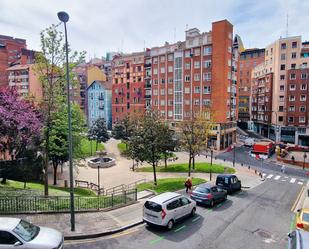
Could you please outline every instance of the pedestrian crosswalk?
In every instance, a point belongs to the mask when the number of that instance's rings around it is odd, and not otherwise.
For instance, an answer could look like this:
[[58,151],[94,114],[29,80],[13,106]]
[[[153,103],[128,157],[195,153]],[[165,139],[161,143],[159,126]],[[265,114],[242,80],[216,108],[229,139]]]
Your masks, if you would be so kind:
[[278,181],[292,183],[290,184],[306,185],[308,184],[309,186],[309,180],[307,179],[299,179],[294,177],[290,177],[281,175],[276,175],[263,173],[262,176],[263,179],[269,180],[273,180]]

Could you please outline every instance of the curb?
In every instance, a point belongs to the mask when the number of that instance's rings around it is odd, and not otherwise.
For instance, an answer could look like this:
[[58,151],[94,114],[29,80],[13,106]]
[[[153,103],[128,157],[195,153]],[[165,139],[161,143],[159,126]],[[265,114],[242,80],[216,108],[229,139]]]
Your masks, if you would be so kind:
[[99,233],[91,234],[72,235],[64,236],[64,239],[65,241],[70,240],[80,240],[97,238],[113,234],[124,231],[131,228],[144,223],[144,221],[139,221],[126,226],[111,230]]
[[300,198],[302,195],[304,191],[305,187],[303,186],[297,197],[294,202],[293,206],[292,206],[291,210],[293,213],[295,209],[300,199]]

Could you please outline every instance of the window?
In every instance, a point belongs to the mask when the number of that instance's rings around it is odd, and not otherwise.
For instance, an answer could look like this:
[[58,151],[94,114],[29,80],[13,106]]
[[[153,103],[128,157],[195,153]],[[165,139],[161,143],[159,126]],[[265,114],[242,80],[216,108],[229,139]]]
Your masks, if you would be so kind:
[[158,62],[158,58],[156,57],[154,58],[153,59],[153,64],[157,64]]
[[284,101],[284,96],[279,96],[279,101]]
[[305,118],[306,117],[303,116],[299,117],[299,123],[305,123]]
[[285,79],[285,75],[280,75],[280,80],[284,80]]
[[195,56],[199,56],[200,54],[200,48],[195,48],[194,50],[194,54]]
[[291,84],[290,87],[290,91],[295,91],[296,87],[295,84]]
[[182,197],[181,200],[182,205],[187,205],[191,203],[192,202],[188,201],[190,200],[184,197]]
[[294,112],[295,110],[295,106],[289,106],[289,110],[290,112]]
[[281,46],[282,51],[283,50],[286,49],[287,45],[286,47],[286,43],[282,43]]
[[166,210],[173,210],[181,206],[180,199],[177,199],[177,200],[170,202],[172,203],[167,204],[166,208],[168,209]]
[[296,64],[294,63],[292,64],[291,65],[291,69],[296,69]]
[[191,53],[190,50],[186,50],[185,52],[185,56],[186,58],[190,58]]
[[208,60],[204,61],[204,68],[210,68],[211,66],[211,60]]
[[[17,238],[10,233],[5,231],[0,231],[0,245],[13,245],[17,242],[18,242]],[[13,249],[13,246],[12,247]]]
[[230,45],[228,48],[228,52],[231,53],[232,51],[232,49]]
[[200,87],[199,86],[195,86],[194,89],[194,93],[200,93]]
[[194,74],[194,81],[200,81],[200,74]]
[[157,68],[154,68],[153,70],[153,74],[156,75],[158,73]]
[[185,105],[190,105],[190,100],[185,100]]
[[168,111],[168,117],[172,117],[173,115],[173,111]]
[[302,90],[307,90],[307,85],[306,84],[302,84],[300,88]]
[[288,121],[289,123],[293,123],[294,121],[294,117],[288,117]]
[[165,79],[163,77],[161,80],[162,85],[163,84],[165,83]]
[[291,95],[289,97],[289,101],[295,101],[295,96]]
[[307,79],[307,73],[301,73],[301,79]]
[[300,101],[306,101],[306,95],[301,95],[300,97]]
[[158,95],[158,90],[156,89],[153,90],[153,95],[156,96]]
[[203,99],[203,105],[206,106],[210,106],[211,101],[209,100],[211,99]]
[[161,106],[164,106],[165,104],[165,100],[161,100],[160,103]]
[[190,69],[191,65],[190,66],[190,62],[186,62],[188,63],[185,63],[185,69]]
[[278,110],[280,111],[278,112],[283,112],[284,111],[284,107],[283,106],[279,106]]
[[160,71],[162,74],[165,73],[165,69],[166,68],[162,67],[161,66]]
[[200,99],[194,99],[194,105],[199,105],[200,103]]
[[165,89],[160,89],[160,93],[162,96],[165,95]]
[[168,61],[173,61],[173,54],[169,54],[168,57]]
[[210,72],[208,73],[204,73],[203,76],[203,81],[211,81],[211,73]]
[[283,116],[279,116],[278,118],[278,122],[283,122]]
[[284,91],[284,85],[280,85],[280,91]]
[[173,66],[169,66],[168,68],[168,72],[171,72],[169,73],[173,72]]
[[297,79],[296,78],[296,74],[295,73],[291,73],[290,75],[290,79],[293,80]]
[[173,93],[173,89],[172,88],[168,88],[168,95],[172,95]]
[[185,82],[190,82],[190,75],[185,75]]
[[296,42],[292,42],[292,48],[297,48],[297,42],[295,41]]
[[285,60],[286,58],[285,54],[281,54],[281,60]]
[[157,106],[158,104],[158,100],[154,100],[154,105]]
[[209,86],[204,86],[203,93],[206,94],[210,94],[211,92],[211,87]]
[[165,62],[165,56],[161,56],[160,59],[161,62]]
[[157,85],[158,83],[158,79],[154,79],[154,84]]
[[280,69],[281,70],[285,70],[285,64],[281,64]]
[[305,112],[306,110],[306,106],[302,106],[299,108],[300,112]]
[[187,87],[185,89],[185,94],[189,94],[190,93],[190,89],[191,88]]
[[294,51],[291,55],[292,60],[293,59],[296,59],[296,53]]
[[168,78],[168,82],[169,84],[173,83],[173,78],[171,77]]
[[212,47],[204,47],[203,50],[203,55],[211,55],[212,53]]
[[196,69],[200,68],[200,61],[194,61],[194,68]]
[[173,106],[173,100],[168,100],[168,106]]

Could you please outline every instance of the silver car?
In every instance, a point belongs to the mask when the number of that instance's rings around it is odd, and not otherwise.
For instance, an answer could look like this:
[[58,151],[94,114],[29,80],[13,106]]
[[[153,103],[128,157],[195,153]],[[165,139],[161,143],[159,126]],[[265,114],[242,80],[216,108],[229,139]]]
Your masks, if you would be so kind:
[[309,248],[309,232],[297,229],[288,234],[288,249],[305,249]]
[[16,218],[12,218],[0,217],[0,249],[3,248],[7,249],[11,248],[34,249],[63,249],[63,235],[59,232],[53,229],[44,227],[40,227],[32,224],[24,220]]

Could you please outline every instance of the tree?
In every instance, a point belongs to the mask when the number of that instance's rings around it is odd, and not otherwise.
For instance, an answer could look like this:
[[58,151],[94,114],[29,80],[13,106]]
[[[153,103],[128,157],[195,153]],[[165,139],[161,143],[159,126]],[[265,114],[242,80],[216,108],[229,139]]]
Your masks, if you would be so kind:
[[[33,104],[26,100],[20,98],[17,92],[13,89],[5,88],[0,91],[0,139],[1,149],[5,156],[6,152],[8,152],[10,156],[10,160],[14,160],[22,155],[27,149],[36,144],[40,136],[42,126],[41,115],[35,108]],[[5,183],[5,178],[3,180]]]
[[146,112],[136,123],[132,132],[132,135],[128,142],[128,148],[130,157],[137,160],[142,162],[145,161],[148,163],[152,164],[153,168],[154,180],[154,184],[157,185],[156,170],[156,166],[161,157],[164,149],[163,145],[164,142],[161,135],[163,130],[165,129],[165,125],[159,120],[157,113],[150,111],[146,111]]
[[98,143],[99,142],[107,142],[109,139],[110,138],[108,133],[107,130],[107,126],[105,121],[104,118],[98,118],[93,124],[89,130],[88,135],[89,138],[91,138],[96,141],[96,149],[97,151]]
[[168,125],[164,125],[166,126],[163,126],[160,134],[162,141],[162,147],[164,159],[165,167],[167,167],[167,160],[168,158],[178,145],[178,142],[175,136],[175,134],[174,130],[171,130]]
[[[49,155],[53,165],[54,171],[54,185],[58,184],[57,183],[57,172],[58,166],[68,160],[69,156],[68,151],[68,135],[67,137],[68,129],[68,114],[67,109],[65,105],[63,105],[59,112],[53,114],[52,121],[52,128],[50,131],[50,146]],[[78,105],[73,104],[72,107],[72,139],[73,147],[76,152],[80,146],[83,135],[82,135],[85,131],[86,122],[82,113]]]
[[128,149],[127,147],[127,143],[130,138],[130,137],[132,134],[132,129],[134,125],[134,122],[138,120],[137,117],[131,117],[130,119],[130,116],[126,115],[124,119],[116,123],[112,131],[113,137],[116,139],[120,139],[125,142],[126,146],[126,149]]
[[[66,81],[65,77],[66,73],[65,64],[65,41],[62,32],[58,31],[57,29],[59,25],[53,25],[43,30],[40,34],[41,42],[41,52],[36,53],[36,66],[35,68],[43,88],[43,99],[41,105],[41,109],[43,110],[44,118],[44,131],[43,135],[44,145],[44,152],[45,156],[44,161],[44,192],[45,196],[48,196],[48,170],[50,158],[49,159],[50,143],[50,132],[53,125],[52,118],[53,114],[57,112],[60,107],[66,101],[65,88]],[[72,68],[84,60],[85,52],[78,53],[69,51],[70,53],[70,62],[69,66],[70,84],[74,85]]]
[[204,149],[207,149],[209,135],[211,131],[214,126],[214,123],[210,111],[204,111],[206,112],[199,113],[195,115],[192,112],[190,119],[182,121],[180,124],[180,128],[182,133],[181,145],[189,154],[188,175],[191,176],[191,165],[194,170],[195,166],[195,156]]

